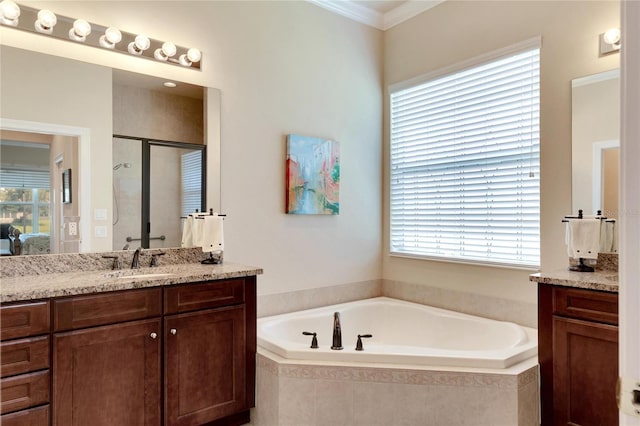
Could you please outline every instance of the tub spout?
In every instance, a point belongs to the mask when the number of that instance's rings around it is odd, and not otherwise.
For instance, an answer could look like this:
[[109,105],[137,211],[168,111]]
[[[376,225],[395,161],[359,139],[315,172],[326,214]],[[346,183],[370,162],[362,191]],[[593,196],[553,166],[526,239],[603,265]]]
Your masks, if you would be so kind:
[[339,311],[334,313],[333,332],[333,340],[331,348],[333,350],[343,350],[342,341],[340,317]]

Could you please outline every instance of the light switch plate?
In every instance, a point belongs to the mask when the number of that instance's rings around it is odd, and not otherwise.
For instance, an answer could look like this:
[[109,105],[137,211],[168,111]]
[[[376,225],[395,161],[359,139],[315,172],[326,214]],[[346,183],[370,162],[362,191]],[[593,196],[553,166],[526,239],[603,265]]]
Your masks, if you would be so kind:
[[620,411],[631,416],[640,417],[640,379],[628,378],[619,378],[618,385],[618,403]]
[[103,238],[107,237],[107,227],[105,226],[95,226],[94,230],[95,236],[95,237],[99,237]]
[[100,209],[96,208],[94,211],[94,219],[97,220],[107,220],[107,209]]

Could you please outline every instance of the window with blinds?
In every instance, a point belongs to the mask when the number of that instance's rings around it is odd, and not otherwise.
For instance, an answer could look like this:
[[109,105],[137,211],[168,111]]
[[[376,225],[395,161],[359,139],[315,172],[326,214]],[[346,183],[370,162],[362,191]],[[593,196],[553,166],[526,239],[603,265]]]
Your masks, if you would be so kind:
[[181,170],[182,210],[181,215],[185,217],[190,214],[203,209],[202,202],[202,151],[193,151],[181,155]]
[[472,66],[466,65],[457,71],[390,87],[391,160],[390,187],[390,250],[392,255],[406,256],[520,267],[538,267],[539,261],[539,41],[524,48],[483,61]]

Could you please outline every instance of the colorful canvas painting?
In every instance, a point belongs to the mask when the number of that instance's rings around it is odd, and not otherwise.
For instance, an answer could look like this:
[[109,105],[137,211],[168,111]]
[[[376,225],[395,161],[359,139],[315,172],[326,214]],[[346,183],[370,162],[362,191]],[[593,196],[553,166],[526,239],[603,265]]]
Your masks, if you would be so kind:
[[335,215],[339,214],[339,191],[340,179],[339,146],[338,142],[320,138],[290,134],[287,138],[287,180],[286,213],[291,214],[318,214]]

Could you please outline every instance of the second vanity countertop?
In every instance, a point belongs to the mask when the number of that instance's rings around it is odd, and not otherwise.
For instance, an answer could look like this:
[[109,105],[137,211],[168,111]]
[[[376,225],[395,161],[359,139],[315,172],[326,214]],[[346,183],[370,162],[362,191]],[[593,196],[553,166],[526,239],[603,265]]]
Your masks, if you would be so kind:
[[53,273],[42,275],[26,275],[14,277],[2,278],[0,285],[0,302],[12,302],[41,299],[74,295],[87,294],[188,283],[193,283],[224,279],[237,278],[262,274],[264,270],[256,267],[226,262],[218,265],[205,265],[198,263],[188,263],[136,269],[126,269],[111,271],[100,270],[93,271]]
[[565,270],[556,270],[548,272],[541,272],[529,275],[529,280],[538,283],[555,285],[611,292],[617,293],[619,288],[618,277],[618,272],[609,270],[598,270],[594,272],[578,272]]

